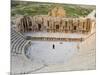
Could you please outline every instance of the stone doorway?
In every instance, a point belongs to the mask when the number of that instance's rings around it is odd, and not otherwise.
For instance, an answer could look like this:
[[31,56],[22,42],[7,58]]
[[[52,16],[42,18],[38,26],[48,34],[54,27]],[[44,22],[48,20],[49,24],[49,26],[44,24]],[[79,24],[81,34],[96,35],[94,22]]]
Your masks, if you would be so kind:
[[38,29],[40,32],[41,28],[41,24],[38,24]]

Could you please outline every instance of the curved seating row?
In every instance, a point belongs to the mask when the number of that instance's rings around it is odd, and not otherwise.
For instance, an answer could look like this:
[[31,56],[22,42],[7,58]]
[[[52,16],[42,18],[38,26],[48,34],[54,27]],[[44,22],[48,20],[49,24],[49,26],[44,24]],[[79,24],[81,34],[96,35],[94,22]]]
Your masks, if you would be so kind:
[[11,53],[16,54],[22,54],[22,52],[27,44],[28,44],[29,41],[25,39],[23,35],[22,34],[18,32],[13,29],[11,29]]

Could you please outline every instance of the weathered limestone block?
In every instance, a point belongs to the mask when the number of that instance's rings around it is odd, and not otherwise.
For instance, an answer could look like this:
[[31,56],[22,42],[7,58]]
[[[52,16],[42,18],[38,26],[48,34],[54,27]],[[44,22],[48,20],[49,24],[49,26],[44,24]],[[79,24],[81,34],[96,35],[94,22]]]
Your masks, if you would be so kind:
[[90,23],[92,23],[90,18],[87,18],[87,31],[89,32],[92,26],[91,27],[92,24]]
[[21,25],[22,27],[21,22],[21,18],[24,18],[22,16],[20,17],[18,17],[15,22],[17,28],[16,29],[17,31],[21,31],[21,27],[22,29]]
[[79,18],[79,27],[78,28],[79,32],[81,32],[82,34],[83,26],[84,18]]
[[66,14],[65,10],[61,7],[59,6],[58,8],[57,6],[51,10],[48,14],[49,16],[56,17],[65,17],[66,15]]

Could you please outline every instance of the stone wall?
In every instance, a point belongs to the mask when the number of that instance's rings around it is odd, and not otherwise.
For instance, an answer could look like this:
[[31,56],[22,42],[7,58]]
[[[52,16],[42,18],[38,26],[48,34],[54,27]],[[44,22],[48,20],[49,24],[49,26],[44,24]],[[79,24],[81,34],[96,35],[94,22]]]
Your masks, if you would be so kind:
[[43,32],[41,31],[52,32],[58,32],[73,33],[87,33],[91,31],[92,24],[92,20],[89,18],[67,18],[55,17],[43,15],[40,15],[36,16],[25,16],[21,17],[19,21],[17,21],[17,25],[16,23],[18,31],[23,32],[27,32],[31,31],[36,32],[40,31]]

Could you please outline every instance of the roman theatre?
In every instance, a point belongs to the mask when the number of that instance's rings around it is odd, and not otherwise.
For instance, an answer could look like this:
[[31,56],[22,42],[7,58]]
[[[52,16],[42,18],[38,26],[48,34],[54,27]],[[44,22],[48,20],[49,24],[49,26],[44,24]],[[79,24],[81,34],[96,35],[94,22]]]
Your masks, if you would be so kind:
[[20,16],[16,19],[14,24],[11,27],[11,66],[12,64],[11,69],[12,73],[16,73],[21,74],[29,73],[46,72],[60,71],[79,70],[94,69],[95,67],[95,32],[96,27],[95,14],[95,10],[94,10],[88,15],[84,17],[70,17],[66,16],[65,10],[61,7],[55,7],[46,15],[25,16]]

